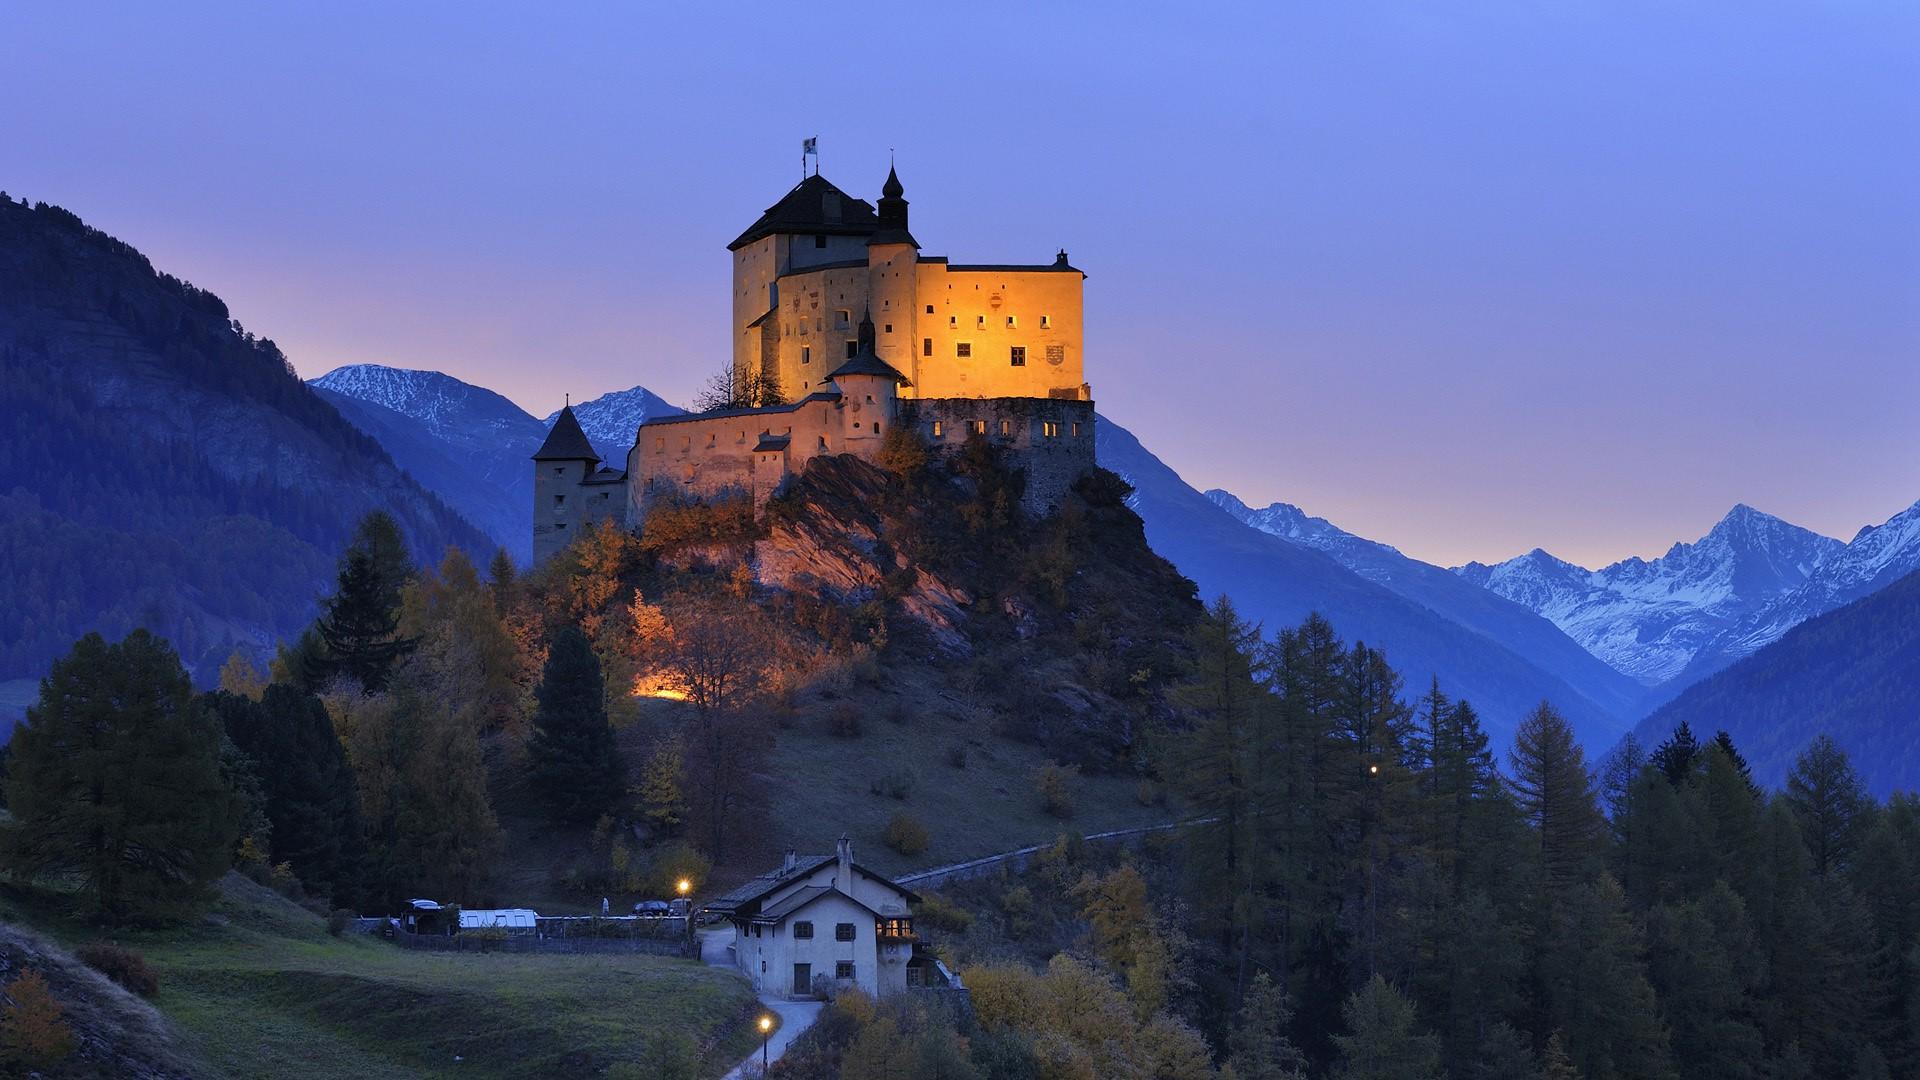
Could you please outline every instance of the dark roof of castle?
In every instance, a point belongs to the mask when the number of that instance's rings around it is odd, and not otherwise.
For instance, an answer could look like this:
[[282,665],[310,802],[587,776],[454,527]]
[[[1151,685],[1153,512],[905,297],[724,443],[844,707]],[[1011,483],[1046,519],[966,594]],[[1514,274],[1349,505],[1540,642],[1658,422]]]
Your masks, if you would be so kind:
[[802,233],[866,236],[876,231],[878,223],[874,207],[866,201],[848,195],[816,173],[803,179],[727,247],[734,251],[768,235]]
[[563,409],[539,450],[533,456],[533,460],[587,460],[599,463],[601,459],[584,433],[569,404]]
[[787,434],[776,435],[769,433],[762,433],[755,448],[755,452],[775,452],[787,449],[791,442],[791,436]]
[[827,378],[836,380],[844,376],[868,376],[889,377],[901,384],[911,385],[909,380],[899,371],[880,357],[870,349],[862,349],[829,374]]
[[890,164],[888,179],[883,183],[882,192],[883,197],[892,198],[898,198],[904,195],[904,187],[898,178],[896,169]]

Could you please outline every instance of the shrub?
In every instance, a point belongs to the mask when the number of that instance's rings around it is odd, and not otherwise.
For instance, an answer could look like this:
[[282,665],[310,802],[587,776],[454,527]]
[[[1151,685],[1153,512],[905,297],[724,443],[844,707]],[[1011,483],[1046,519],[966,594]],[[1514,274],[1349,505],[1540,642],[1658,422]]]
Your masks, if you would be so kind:
[[964,744],[955,743],[948,748],[946,756],[946,761],[949,766],[955,769],[966,769],[968,762],[967,750]]
[[158,991],[159,977],[138,952],[114,944],[90,944],[76,950],[76,955],[85,963],[121,986],[144,997],[152,997]]
[[327,927],[328,933],[335,937],[340,937],[354,924],[356,917],[355,913],[348,909],[336,909],[329,913]]
[[913,786],[914,779],[911,773],[903,770],[894,770],[874,778],[870,782],[870,793],[903,801],[907,798]]
[[974,920],[974,915],[966,909],[940,896],[923,892],[921,902],[915,910],[915,916],[922,924],[937,930],[952,932],[963,932],[970,928]]
[[63,1018],[63,1007],[54,996],[39,972],[28,970],[4,986],[4,994],[11,1001],[0,1013],[0,1060],[10,1060],[32,1067],[48,1067],[64,1059],[72,1050],[75,1041],[72,1030]]
[[1077,767],[1049,764],[1036,771],[1034,783],[1045,812],[1054,817],[1064,819],[1072,817],[1075,812],[1071,784],[1078,772]]
[[835,736],[845,738],[856,738],[863,734],[860,709],[851,702],[841,702],[829,710],[827,718],[828,731]]
[[1136,786],[1135,795],[1137,802],[1143,806],[1153,806],[1165,804],[1165,791],[1161,786],[1150,780],[1142,779]]
[[926,826],[914,817],[902,812],[893,815],[885,829],[884,839],[888,846],[900,854],[908,856],[916,855],[926,850],[930,842],[930,833]]

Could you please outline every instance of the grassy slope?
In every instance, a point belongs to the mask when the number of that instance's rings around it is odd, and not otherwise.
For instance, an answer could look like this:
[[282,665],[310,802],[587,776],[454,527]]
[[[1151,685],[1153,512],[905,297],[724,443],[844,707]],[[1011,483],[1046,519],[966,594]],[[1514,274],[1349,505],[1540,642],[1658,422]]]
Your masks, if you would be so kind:
[[[752,1049],[752,997],[744,981],[693,962],[647,956],[488,956],[411,953],[370,938],[330,938],[319,918],[242,879],[229,877],[219,906],[203,924],[179,929],[120,933],[115,940],[140,951],[161,972],[162,988],[154,1003],[180,1028],[186,1048],[208,1063],[210,1076],[295,1078],[426,1077],[525,1077],[597,1074],[612,1062],[637,1060],[649,1040],[661,1032],[686,1031],[701,1042],[709,1075],[717,1076]],[[10,892],[0,899],[0,916],[26,921],[29,913],[70,945],[99,935],[46,916],[30,896]]]

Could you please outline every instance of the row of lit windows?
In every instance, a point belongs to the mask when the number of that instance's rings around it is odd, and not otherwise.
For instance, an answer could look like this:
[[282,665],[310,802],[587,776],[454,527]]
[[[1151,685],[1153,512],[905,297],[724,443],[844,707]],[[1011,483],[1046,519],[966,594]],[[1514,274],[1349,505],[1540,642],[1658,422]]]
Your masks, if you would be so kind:
[[[968,435],[984,435],[988,433],[988,421],[978,420],[966,420],[962,429]],[[1063,424],[1053,421],[1044,421],[1041,425],[1041,434],[1043,438],[1059,438],[1062,434]],[[936,439],[944,438],[946,426],[944,421],[936,420],[931,422],[931,436]],[[1004,437],[1012,437],[1012,420],[1002,418],[998,423],[997,433]],[[1072,437],[1079,437],[1081,433],[1081,425],[1077,421],[1064,426],[1070,431]]]
[[[822,333],[826,332],[825,320],[802,317],[797,324],[788,323],[786,336],[792,336],[796,333],[805,336],[816,330]],[[843,309],[835,313],[834,328],[843,331],[851,329],[851,312]],[[1005,328],[1012,331],[1019,328],[1018,315],[1005,315]],[[975,329],[983,331],[988,328],[988,315],[977,315]],[[1050,316],[1042,314],[1039,319],[1039,329],[1046,330],[1052,328]],[[949,328],[955,330],[959,327],[958,316],[949,316]],[[890,335],[893,331],[893,323],[884,324],[883,332]],[[933,314],[933,307],[929,305],[926,312]]]

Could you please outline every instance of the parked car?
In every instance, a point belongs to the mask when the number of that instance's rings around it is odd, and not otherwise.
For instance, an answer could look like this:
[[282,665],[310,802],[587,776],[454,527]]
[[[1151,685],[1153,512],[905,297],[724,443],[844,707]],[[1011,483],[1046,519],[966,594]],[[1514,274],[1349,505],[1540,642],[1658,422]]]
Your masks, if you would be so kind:
[[634,904],[632,909],[634,915],[644,918],[666,918],[672,914],[671,906],[667,901],[659,900],[646,900]]

